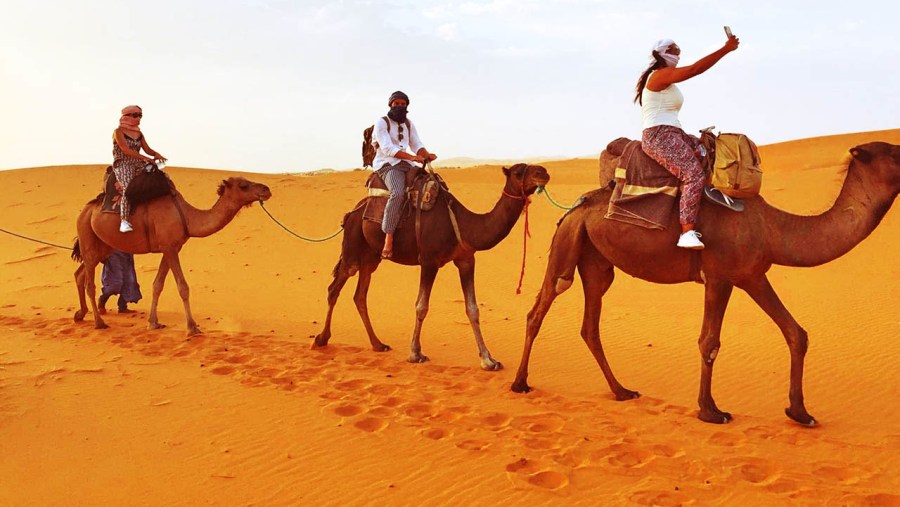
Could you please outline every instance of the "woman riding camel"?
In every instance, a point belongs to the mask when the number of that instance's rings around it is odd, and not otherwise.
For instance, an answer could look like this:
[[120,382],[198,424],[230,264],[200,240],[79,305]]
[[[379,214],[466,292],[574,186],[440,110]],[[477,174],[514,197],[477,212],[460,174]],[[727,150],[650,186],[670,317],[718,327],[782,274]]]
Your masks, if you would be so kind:
[[[120,211],[121,220],[120,231],[124,233],[132,231],[132,227],[128,220],[130,213],[130,207],[125,194],[125,190],[134,177],[145,168],[148,162],[165,162],[167,159],[149,147],[144,136],[139,129],[143,110],[134,104],[123,108],[118,128],[113,132],[113,154],[114,158],[113,169],[117,180],[121,188]],[[141,149],[153,158],[140,154]]]
[[683,103],[683,96],[675,84],[687,80],[708,70],[726,54],[738,48],[739,40],[730,34],[724,46],[687,67],[678,67],[680,48],[670,39],[659,40],[653,47],[651,55],[652,64],[642,73],[636,87],[635,101],[642,106],[642,150],[682,182],[679,206],[679,221],[683,229],[676,246],[691,249],[703,249],[704,245],[700,240],[701,234],[694,230],[706,177],[695,152],[700,143],[699,139],[684,132],[677,117]]

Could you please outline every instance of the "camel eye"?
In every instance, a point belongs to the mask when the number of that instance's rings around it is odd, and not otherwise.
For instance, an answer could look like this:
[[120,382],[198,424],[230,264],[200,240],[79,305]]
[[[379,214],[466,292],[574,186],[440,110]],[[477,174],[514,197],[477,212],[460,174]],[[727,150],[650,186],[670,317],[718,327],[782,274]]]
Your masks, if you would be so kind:
[[249,184],[245,183],[241,183],[239,186],[240,189],[243,190],[248,190],[249,188]]

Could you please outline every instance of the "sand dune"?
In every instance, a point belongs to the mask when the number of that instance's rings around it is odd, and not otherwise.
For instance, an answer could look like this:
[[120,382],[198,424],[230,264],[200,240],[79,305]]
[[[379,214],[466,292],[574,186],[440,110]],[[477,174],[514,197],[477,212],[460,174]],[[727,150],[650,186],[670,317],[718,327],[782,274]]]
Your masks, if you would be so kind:
[[[704,293],[698,284],[654,285],[619,274],[605,301],[601,332],[609,360],[621,382],[644,395],[628,403],[614,401],[595,362],[579,337],[582,305],[580,290],[565,292],[551,310],[534,350],[529,381],[537,390],[525,396],[508,391],[521,353],[525,317],[542,279],[549,243],[562,211],[538,195],[531,207],[524,294],[516,296],[524,230],[521,220],[499,247],[478,254],[477,288],[485,340],[506,370],[481,372],[454,268],[449,265],[438,275],[422,337],[428,364],[406,363],[419,271],[386,263],[374,275],[368,303],[374,327],[393,352],[373,353],[352,301],[354,281],[347,285],[336,309],[331,342],[326,349],[309,350],[310,337],[321,329],[330,274],[340,250],[339,239],[313,245],[288,236],[254,204],[215,236],[190,240],[182,253],[194,314],[205,334],[186,339],[182,305],[170,278],[159,305],[163,331],[146,331],[146,312],[159,255],[137,256],[137,271],[145,297],[132,315],[107,314],[108,330],[95,330],[89,321],[72,323],[77,300],[69,251],[0,234],[0,503],[7,505],[212,504],[402,504],[769,505],[900,505],[900,304],[900,212],[891,209],[875,232],[845,257],[810,270],[773,267],[769,277],[784,302],[811,337],[805,377],[806,405],[822,425],[803,429],[786,419],[789,355],[779,330],[747,296],[736,290],[727,314],[713,388],[720,407],[735,414],[733,423],[717,427],[695,419],[699,366],[697,345]],[[0,228],[63,245],[72,243],[76,213],[98,192],[104,165],[35,168],[0,172],[0,184],[6,191]],[[797,214],[822,213],[837,197],[848,148],[871,139],[900,144],[900,129],[802,140],[761,147],[766,174],[762,194],[773,205]],[[327,236],[363,194],[364,171],[312,175],[244,175],[273,189],[267,209],[287,226],[310,238]],[[499,197],[503,179],[497,165],[442,171],[453,192],[472,210],[486,212]],[[567,204],[597,185],[596,160],[579,159],[544,163],[553,177],[548,189],[556,201]],[[214,204],[217,181],[237,173],[173,167],[168,170],[189,202],[203,209]]]

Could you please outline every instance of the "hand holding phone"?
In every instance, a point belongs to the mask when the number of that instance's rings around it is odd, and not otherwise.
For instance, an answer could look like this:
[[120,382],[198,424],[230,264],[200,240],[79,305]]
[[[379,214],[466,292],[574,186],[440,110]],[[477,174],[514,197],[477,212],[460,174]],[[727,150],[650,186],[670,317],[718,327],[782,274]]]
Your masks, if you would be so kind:
[[733,34],[729,26],[724,26],[724,30],[726,34],[729,38],[733,37]]

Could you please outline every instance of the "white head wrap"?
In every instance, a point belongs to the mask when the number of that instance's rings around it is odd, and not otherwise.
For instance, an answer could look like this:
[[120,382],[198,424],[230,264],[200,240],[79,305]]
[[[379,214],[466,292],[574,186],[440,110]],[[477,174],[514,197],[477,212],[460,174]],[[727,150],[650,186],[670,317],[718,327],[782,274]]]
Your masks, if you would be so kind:
[[[671,39],[666,38],[656,41],[652,50],[652,51],[656,51],[667,64],[668,66],[673,67],[677,66],[681,55],[675,55],[667,53],[666,51],[668,47],[676,43]],[[651,52],[650,59],[651,63],[655,63],[656,60]]]

